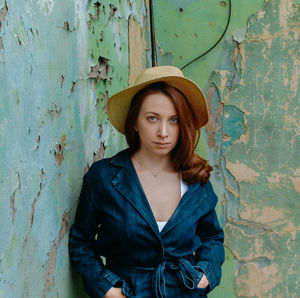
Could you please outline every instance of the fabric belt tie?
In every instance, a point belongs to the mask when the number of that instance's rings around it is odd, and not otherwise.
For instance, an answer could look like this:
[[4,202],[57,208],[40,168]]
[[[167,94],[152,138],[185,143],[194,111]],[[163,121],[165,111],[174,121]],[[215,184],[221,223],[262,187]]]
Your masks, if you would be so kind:
[[[192,266],[192,265],[187,259],[183,258],[179,258],[177,259],[172,259],[164,260],[156,267],[139,267],[137,266],[133,268],[123,268],[117,265],[113,266],[116,270],[120,270],[124,269],[133,272],[142,272],[140,271],[149,272],[153,272],[152,279],[153,284],[156,297],[163,298],[167,297],[166,290],[165,269],[167,268],[175,272],[176,275],[182,286],[186,288],[191,290],[196,289],[198,284],[201,279],[203,274]],[[111,263],[109,263],[108,269],[111,267]]]

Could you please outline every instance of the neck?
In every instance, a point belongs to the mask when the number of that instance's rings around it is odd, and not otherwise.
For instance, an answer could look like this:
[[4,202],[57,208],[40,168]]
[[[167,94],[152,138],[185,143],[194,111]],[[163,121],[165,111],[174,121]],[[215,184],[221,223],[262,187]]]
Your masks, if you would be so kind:
[[170,154],[166,155],[156,155],[151,153],[144,150],[139,150],[133,154],[132,158],[134,158],[140,165],[145,167],[150,170],[154,170],[159,171],[167,169],[172,169],[172,163]]

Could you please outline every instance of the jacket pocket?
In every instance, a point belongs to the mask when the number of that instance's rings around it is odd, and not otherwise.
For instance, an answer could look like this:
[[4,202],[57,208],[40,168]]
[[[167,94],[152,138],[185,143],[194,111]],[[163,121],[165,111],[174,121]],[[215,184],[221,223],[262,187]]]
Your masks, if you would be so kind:
[[122,288],[122,290],[123,294],[127,297],[129,297],[133,295],[133,292],[131,288],[128,284],[124,279],[120,279],[115,286],[115,287]]

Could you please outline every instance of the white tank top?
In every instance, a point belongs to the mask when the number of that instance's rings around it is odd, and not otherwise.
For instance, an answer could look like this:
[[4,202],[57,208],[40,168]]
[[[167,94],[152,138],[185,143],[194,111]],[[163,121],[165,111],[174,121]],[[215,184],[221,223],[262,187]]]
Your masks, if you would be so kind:
[[[181,195],[181,199],[182,197],[188,189],[188,184],[186,184],[182,179],[180,175],[180,179]],[[165,225],[166,225],[167,221],[157,221],[157,225],[158,225],[159,232],[161,232]]]

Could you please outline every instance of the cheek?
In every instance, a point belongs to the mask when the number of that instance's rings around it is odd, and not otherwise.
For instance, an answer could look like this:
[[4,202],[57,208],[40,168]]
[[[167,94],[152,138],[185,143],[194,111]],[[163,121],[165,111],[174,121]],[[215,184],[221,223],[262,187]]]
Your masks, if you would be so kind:
[[177,127],[174,127],[173,131],[173,135],[174,139],[176,139],[178,141],[180,133],[180,129],[178,125]]

